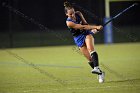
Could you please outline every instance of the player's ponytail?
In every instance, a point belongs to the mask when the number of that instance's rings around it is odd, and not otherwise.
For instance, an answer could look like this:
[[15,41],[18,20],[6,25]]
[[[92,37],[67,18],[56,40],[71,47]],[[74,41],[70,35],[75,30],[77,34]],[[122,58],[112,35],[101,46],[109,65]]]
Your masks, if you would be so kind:
[[67,13],[67,10],[74,8],[73,7],[67,0],[66,2],[65,0],[64,5],[65,9],[64,7],[65,13]]

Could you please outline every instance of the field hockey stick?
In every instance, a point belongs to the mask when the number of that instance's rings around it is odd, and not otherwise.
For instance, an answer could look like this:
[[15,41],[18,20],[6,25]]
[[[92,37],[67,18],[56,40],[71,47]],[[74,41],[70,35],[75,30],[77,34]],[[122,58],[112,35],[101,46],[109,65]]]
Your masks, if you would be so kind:
[[133,7],[139,4],[137,3],[135,3],[133,4],[122,11],[109,20],[104,24],[102,26],[104,27],[109,23],[120,16],[121,15]]

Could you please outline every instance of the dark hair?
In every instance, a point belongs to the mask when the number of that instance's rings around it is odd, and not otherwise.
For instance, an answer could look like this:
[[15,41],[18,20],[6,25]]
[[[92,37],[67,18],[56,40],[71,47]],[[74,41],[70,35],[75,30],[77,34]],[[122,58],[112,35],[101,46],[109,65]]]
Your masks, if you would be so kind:
[[68,9],[69,10],[73,8],[73,6],[67,1],[64,2],[64,8],[65,6],[64,10],[66,14]]

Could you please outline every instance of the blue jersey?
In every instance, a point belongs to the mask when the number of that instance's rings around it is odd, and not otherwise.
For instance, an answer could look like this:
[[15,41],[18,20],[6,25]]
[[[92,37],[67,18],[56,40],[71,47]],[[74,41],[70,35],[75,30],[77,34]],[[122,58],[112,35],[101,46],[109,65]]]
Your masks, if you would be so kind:
[[[81,19],[79,15],[77,14],[75,14],[76,20],[76,21],[70,18],[66,18],[68,19],[65,21],[70,21],[76,24],[80,24],[82,20]],[[77,29],[79,30],[72,29],[74,28],[69,28],[69,29],[73,36],[78,36],[78,35],[83,33],[83,30]]]
[[[93,34],[91,31],[87,30],[79,30],[81,29],[76,30],[73,28],[69,28],[69,29],[72,34],[74,38],[74,40],[76,44],[78,47],[82,47],[85,42],[85,39],[87,35],[92,34]],[[66,22],[67,21],[70,21],[75,23],[76,24],[81,24],[81,20],[82,21],[79,15],[77,14],[75,14],[76,18],[76,21],[71,19],[72,18],[67,18]]]

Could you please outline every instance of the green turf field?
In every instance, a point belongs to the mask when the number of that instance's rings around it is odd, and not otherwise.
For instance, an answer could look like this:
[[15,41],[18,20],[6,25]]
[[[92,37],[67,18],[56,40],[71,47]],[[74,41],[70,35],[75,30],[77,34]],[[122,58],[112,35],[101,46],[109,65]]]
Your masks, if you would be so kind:
[[140,43],[129,43],[125,44],[102,45],[96,45],[96,52],[97,50],[99,55],[100,61],[100,65],[101,67],[106,73],[105,83],[101,84],[98,83],[97,76],[90,73],[91,69],[87,63],[86,59],[80,54],[79,55],[78,50],[75,49],[75,46],[63,46],[49,47],[27,48],[4,49],[0,49],[0,93],[140,93]]

